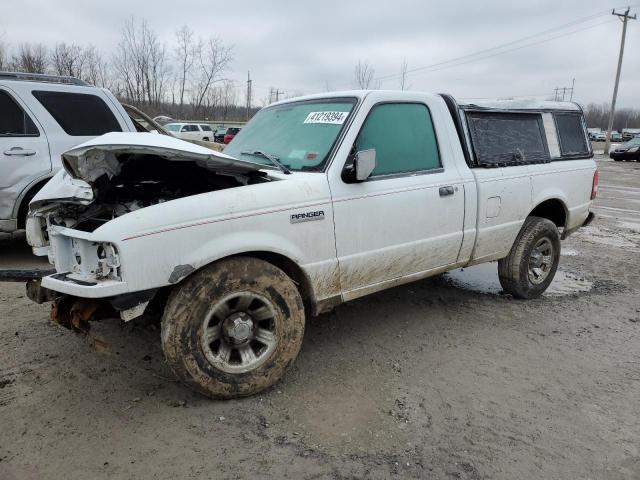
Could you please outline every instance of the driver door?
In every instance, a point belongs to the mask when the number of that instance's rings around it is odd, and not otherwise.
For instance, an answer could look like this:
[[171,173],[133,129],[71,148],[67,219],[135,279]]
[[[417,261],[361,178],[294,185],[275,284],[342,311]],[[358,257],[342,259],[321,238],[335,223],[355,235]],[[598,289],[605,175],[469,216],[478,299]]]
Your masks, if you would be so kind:
[[453,162],[446,140],[439,143],[427,101],[398,103],[380,102],[372,106],[359,132],[351,152],[376,149],[376,168],[366,181],[357,182],[334,179],[335,183],[332,187],[337,251],[343,297],[347,300],[385,287],[397,280],[414,274],[418,275],[456,263],[463,238],[464,204],[464,182]]

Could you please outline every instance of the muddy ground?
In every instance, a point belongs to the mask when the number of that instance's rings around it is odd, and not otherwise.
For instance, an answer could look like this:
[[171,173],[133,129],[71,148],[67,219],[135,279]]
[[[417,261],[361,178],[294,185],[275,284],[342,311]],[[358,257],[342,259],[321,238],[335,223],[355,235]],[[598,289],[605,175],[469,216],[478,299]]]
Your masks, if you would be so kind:
[[[50,478],[81,479],[122,478],[280,478],[303,479],[326,478],[579,479],[640,479],[640,164],[600,161],[602,176],[596,223],[563,243],[562,271],[549,294],[534,301],[518,301],[499,293],[494,264],[442,276],[386,291],[339,307],[334,313],[309,321],[300,357],[284,380],[265,394],[237,401],[215,402],[192,393],[174,381],[162,358],[157,327],[106,321],[94,325],[94,332],[109,344],[98,352],[87,340],[48,322],[48,305],[34,305],[25,298],[21,284],[0,283],[0,479]],[[19,240],[0,243],[4,260],[17,256]]]

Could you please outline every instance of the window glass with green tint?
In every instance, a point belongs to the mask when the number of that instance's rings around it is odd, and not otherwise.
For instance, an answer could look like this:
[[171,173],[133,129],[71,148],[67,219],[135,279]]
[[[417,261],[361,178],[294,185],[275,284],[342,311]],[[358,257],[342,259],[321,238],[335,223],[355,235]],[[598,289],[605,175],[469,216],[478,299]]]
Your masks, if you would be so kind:
[[356,144],[357,150],[376,149],[376,166],[371,176],[436,169],[441,167],[435,132],[428,108],[424,104],[402,103],[394,104],[390,103],[375,106],[369,114],[359,134]]
[[240,159],[257,163],[270,164],[268,159],[251,153],[259,151],[275,157],[284,165],[292,170],[321,171],[329,154],[356,102],[353,98],[337,98],[310,101],[293,102],[266,108],[258,112],[225,149],[224,153]]

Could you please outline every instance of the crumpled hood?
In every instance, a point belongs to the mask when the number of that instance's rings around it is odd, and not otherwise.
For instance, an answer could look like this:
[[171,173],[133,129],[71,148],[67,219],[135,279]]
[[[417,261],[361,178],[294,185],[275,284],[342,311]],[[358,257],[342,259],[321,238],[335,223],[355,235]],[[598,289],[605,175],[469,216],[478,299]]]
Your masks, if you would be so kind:
[[94,201],[93,183],[99,178],[105,176],[110,180],[121,172],[120,154],[137,154],[149,155],[149,169],[154,169],[153,156],[158,156],[171,161],[193,162],[200,167],[222,174],[235,175],[260,170],[278,170],[274,166],[240,160],[225,154],[169,136],[146,133],[118,133],[106,134],[79,145],[62,154],[62,161],[64,169],[58,172],[34,197],[30,203],[31,210],[38,209],[50,203],[74,203],[88,205]]
[[[110,180],[120,172],[120,163],[117,157],[121,154],[136,154],[156,155],[171,161],[191,161],[203,168],[223,174],[240,174],[260,170],[275,170],[274,166],[240,160],[225,154],[169,136],[144,133],[127,133],[114,132],[105,134],[75,147],[62,154],[62,164],[71,177],[82,180],[90,184],[98,178],[106,174]],[[153,168],[152,158],[148,168]]]

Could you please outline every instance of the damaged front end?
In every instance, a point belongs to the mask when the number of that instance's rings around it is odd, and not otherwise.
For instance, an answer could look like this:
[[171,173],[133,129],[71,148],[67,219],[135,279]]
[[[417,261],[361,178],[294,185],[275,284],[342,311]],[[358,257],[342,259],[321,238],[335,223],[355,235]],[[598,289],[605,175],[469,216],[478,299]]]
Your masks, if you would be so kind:
[[[190,196],[273,180],[263,170],[271,167],[251,162],[245,162],[175,138],[142,133],[111,133],[82,144],[62,155],[63,170],[57,173],[32,200],[27,225],[27,239],[35,255],[46,256],[55,267],[56,273],[43,278],[40,285],[37,281],[29,282],[28,293],[31,299],[38,302],[54,300],[52,317],[56,322],[79,331],[85,331],[86,319],[96,314],[101,304],[106,304],[125,321],[141,316],[159,288],[138,289],[127,284],[127,269],[139,268],[130,260],[128,267],[123,265],[123,242],[130,231],[109,227],[117,219],[133,215],[128,224],[142,221],[137,211]],[[161,224],[162,210],[152,219]]]

